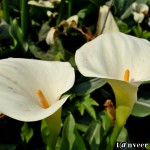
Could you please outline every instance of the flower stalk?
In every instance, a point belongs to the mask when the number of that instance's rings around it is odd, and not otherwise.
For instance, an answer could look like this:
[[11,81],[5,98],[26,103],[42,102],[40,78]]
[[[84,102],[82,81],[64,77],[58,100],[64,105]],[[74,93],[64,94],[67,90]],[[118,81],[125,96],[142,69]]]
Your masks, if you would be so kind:
[[27,38],[28,33],[29,19],[29,13],[28,4],[28,0],[22,0],[19,2],[21,2],[20,6],[21,10],[21,28],[23,32],[25,38]]
[[72,10],[72,0],[69,0],[68,3],[68,17],[70,17],[72,13],[71,14]]
[[52,115],[45,119],[46,123],[47,121],[47,127],[48,125],[50,135],[49,135],[47,139],[47,143],[46,143],[49,148],[49,150],[54,150],[56,146],[57,141],[61,128],[61,108]]
[[2,3],[3,1],[3,6],[4,18],[7,23],[10,23],[10,17],[9,4],[9,0],[3,0]]
[[61,0],[60,4],[59,13],[56,23],[56,25],[59,25],[60,21],[61,23],[63,13],[61,12],[64,12],[65,0]]
[[110,137],[109,142],[106,148],[106,150],[113,150],[114,147],[116,143],[116,141],[119,135],[121,130],[122,130],[123,126],[121,126],[116,123],[115,124],[115,125],[113,129],[113,131]]

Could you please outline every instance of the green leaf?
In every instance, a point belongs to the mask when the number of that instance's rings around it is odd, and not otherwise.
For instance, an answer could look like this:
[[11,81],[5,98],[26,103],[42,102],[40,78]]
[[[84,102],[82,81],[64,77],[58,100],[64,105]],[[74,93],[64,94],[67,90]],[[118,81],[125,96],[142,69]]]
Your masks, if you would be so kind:
[[65,56],[65,51],[61,44],[61,41],[57,39],[57,45],[51,45],[51,48],[46,52],[44,51],[40,48],[34,45],[30,45],[29,48],[30,52],[37,58],[43,60],[45,60],[58,61],[66,59],[64,58]]
[[95,120],[90,123],[92,124],[90,124],[88,129],[84,136],[87,141],[90,145],[91,146],[91,150],[93,150],[106,149],[107,143],[107,139],[112,129],[112,119],[109,114],[105,111],[103,111],[98,114],[98,120]]
[[129,33],[131,30],[126,23],[119,19],[117,19],[117,24],[119,28],[120,32],[127,33]]
[[21,128],[21,137],[23,142],[28,143],[31,138],[32,138],[33,134],[33,129],[29,127],[27,123],[24,123],[22,127]]
[[16,145],[8,144],[0,144],[0,149],[3,150],[16,150]]
[[43,24],[38,34],[39,40],[40,41],[42,41],[46,39],[47,34],[50,29],[50,28],[47,24]]
[[34,45],[30,45],[29,48],[30,52],[35,56],[33,57],[43,60],[51,60],[52,58],[52,56],[46,52],[43,51],[38,47]]
[[146,29],[144,32],[143,30],[143,36],[145,39],[149,39],[150,37],[150,31],[149,33]]
[[25,41],[23,33],[21,29],[18,24],[16,19],[14,19],[11,24],[9,30],[9,32],[12,38],[13,38],[14,44],[15,45],[11,46],[13,50],[14,49],[18,50],[21,54],[25,55],[26,51],[27,53],[28,47],[28,43]]
[[81,100],[82,101],[77,101],[76,106],[81,114],[82,115],[83,115],[85,110],[89,113],[89,115],[95,119],[96,119],[96,114],[94,109],[93,106],[98,106],[99,105],[95,100],[90,97],[90,94],[83,96]]
[[82,138],[78,132],[76,126],[75,121],[72,115],[73,114],[69,114],[69,115],[66,119],[64,123],[62,134],[62,138],[61,149],[59,150],[86,150],[86,148],[84,142]]
[[9,33],[9,24],[7,24],[2,18],[0,21],[0,44],[4,45],[12,42],[12,39]]
[[139,117],[144,117],[150,115],[150,99],[146,100],[143,98],[142,98],[138,99],[138,100],[135,104],[132,111],[132,115]]
[[103,131],[102,126],[100,122],[95,120],[95,121],[92,122],[89,127],[87,131],[84,136],[86,140],[87,140],[91,147],[91,150],[98,150],[100,144],[102,133]]
[[77,15],[80,16],[78,17],[84,19],[86,15],[87,11],[87,8],[83,9],[81,9],[78,13]]
[[120,19],[122,20],[126,19],[132,15],[132,6],[130,5],[121,16]]
[[79,96],[92,93],[93,91],[101,87],[106,84],[106,81],[102,80],[104,79],[95,78],[91,78],[93,79],[89,79],[85,81],[81,81],[80,83],[75,84],[73,88],[72,88],[70,92]]
[[134,32],[136,37],[142,38],[143,36],[143,31],[141,26],[140,25],[139,23],[138,25],[133,27],[133,32]]
[[117,142],[125,142],[127,140],[128,134],[127,129],[124,127],[123,127],[117,139]]
[[146,147],[147,150],[150,150],[150,142]]
[[76,123],[76,125],[77,129],[83,132],[86,132],[89,126],[84,124]]
[[136,0],[137,4],[138,3],[146,4],[148,0]]
[[115,6],[116,8],[117,17],[118,15],[120,17],[129,7],[134,1],[135,0],[129,0],[131,1],[127,0],[115,0],[114,3]]
[[50,133],[50,131],[47,125],[47,122],[43,119],[41,122],[41,133],[43,141],[47,144],[48,142],[48,137]]
[[53,114],[45,119],[42,120],[41,125],[41,135],[44,142],[47,146],[47,150],[54,150],[56,146],[56,145],[59,135],[61,128],[61,108],[58,110]]

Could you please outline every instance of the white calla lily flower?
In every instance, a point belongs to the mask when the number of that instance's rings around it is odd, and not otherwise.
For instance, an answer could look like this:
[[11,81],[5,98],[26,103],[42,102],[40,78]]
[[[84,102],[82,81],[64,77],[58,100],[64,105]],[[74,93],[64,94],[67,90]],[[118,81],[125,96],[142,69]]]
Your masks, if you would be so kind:
[[73,86],[75,77],[74,70],[69,63],[65,62],[54,62],[38,60],[29,59],[13,58],[5,59],[0,60],[0,112],[12,118],[22,121],[35,121],[43,119],[48,117],[54,114],[64,104],[68,97],[68,96],[61,97],[61,95],[67,91]]
[[97,25],[97,31],[96,29],[97,35],[103,34],[101,33],[112,32],[119,32],[119,29],[111,12],[110,11],[108,6],[106,5],[102,6],[101,6],[99,10],[99,15]]
[[141,39],[128,35],[118,32],[113,32],[109,33],[106,33],[99,36],[90,42],[87,43],[77,50],[75,57],[76,64],[80,72],[85,76],[89,77],[93,77],[104,78],[111,86],[114,92],[116,99],[116,121],[120,126],[124,125],[127,119],[131,112],[134,105],[137,100],[137,93],[139,85],[144,81],[150,80],[150,44],[147,40]]

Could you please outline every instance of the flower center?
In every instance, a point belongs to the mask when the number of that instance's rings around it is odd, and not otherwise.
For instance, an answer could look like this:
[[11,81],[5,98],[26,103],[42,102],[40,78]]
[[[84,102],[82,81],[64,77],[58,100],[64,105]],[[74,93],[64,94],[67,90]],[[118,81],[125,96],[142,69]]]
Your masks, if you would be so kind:
[[129,69],[126,69],[124,75],[124,80],[125,82],[129,82],[130,73]]
[[46,98],[41,90],[37,90],[36,92],[39,97],[40,101],[42,105],[42,107],[46,109],[46,108],[50,107],[50,106]]

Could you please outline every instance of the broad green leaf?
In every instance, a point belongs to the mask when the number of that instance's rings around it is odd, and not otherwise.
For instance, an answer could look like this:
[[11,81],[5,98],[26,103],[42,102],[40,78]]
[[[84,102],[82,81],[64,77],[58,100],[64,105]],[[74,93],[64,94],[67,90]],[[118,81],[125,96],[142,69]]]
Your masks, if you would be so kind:
[[9,32],[12,38],[13,38],[14,44],[12,47],[11,45],[12,49],[15,49],[20,53],[24,55],[25,55],[26,51],[27,53],[28,47],[28,43],[25,41],[23,33],[21,29],[18,24],[16,19],[14,19],[11,24],[9,30]]
[[120,18],[121,20],[125,20],[126,19],[132,15],[132,7],[130,5],[129,8],[122,14]]
[[93,122],[92,121],[87,131],[84,136],[87,141],[90,145],[91,146],[91,150],[93,150],[106,149],[107,143],[107,137],[108,137],[110,132],[112,129],[112,119],[109,114],[105,111],[103,111],[98,114],[98,118],[97,122],[95,119]]
[[139,117],[144,117],[150,115],[150,99],[146,100],[142,98],[138,99],[138,100],[135,104],[132,111],[132,115]]
[[79,96],[92,93],[93,91],[101,87],[106,84],[106,83],[107,82],[102,79],[97,78],[93,78],[85,81],[81,81],[80,83],[75,84],[73,88],[71,89],[71,93],[75,94]]
[[61,137],[58,137],[58,139],[56,145],[55,150],[60,150],[61,144]]
[[90,97],[90,94],[83,96],[81,100],[82,101],[77,101],[76,106],[78,109],[81,115],[83,115],[85,110],[89,113],[89,115],[95,119],[96,119],[96,114],[94,109],[93,106],[98,106],[99,105],[95,100]]
[[103,131],[102,127],[101,122],[95,120],[95,121],[92,122],[89,127],[87,131],[84,136],[87,141],[90,145],[91,146],[91,150],[98,150],[99,148],[99,146],[101,141],[101,137],[103,133]]
[[83,132],[86,132],[89,126],[84,124],[76,123],[76,125],[77,129]]
[[112,116],[106,111],[105,110],[101,111],[98,115],[98,119],[102,124],[102,126],[104,131],[104,135],[105,137],[112,128],[113,126]]
[[64,123],[62,134],[62,138],[61,149],[59,150],[86,150],[86,148],[84,142],[82,138],[78,132],[77,130],[75,121],[72,115],[73,114],[69,114],[69,115],[66,119]]
[[32,138],[33,134],[33,129],[29,127],[27,123],[24,123],[22,127],[21,128],[21,137],[23,142],[28,143],[31,138]]
[[115,0],[114,3],[116,10],[117,17],[118,15],[120,17],[129,7],[134,1],[135,0],[129,0],[131,1],[127,0]]

